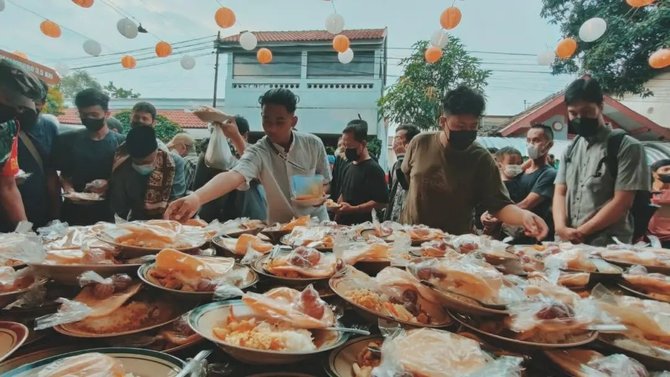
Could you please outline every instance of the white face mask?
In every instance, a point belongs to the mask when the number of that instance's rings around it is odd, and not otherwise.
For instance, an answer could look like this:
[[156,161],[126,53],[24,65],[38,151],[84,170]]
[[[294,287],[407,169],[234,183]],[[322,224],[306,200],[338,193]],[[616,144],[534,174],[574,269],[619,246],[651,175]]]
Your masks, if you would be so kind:
[[503,170],[503,174],[508,178],[513,178],[517,176],[523,172],[521,165],[507,165]]
[[544,146],[540,146],[531,144],[527,144],[527,152],[530,159],[535,160],[539,158],[544,155],[545,151],[544,150]]

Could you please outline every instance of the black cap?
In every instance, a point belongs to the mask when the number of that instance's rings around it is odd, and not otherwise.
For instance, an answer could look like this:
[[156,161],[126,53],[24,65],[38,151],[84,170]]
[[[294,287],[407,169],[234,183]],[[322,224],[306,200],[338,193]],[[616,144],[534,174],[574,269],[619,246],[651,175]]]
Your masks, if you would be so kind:
[[156,151],[158,147],[155,131],[152,127],[134,127],[128,133],[126,139],[126,144],[129,155],[133,158],[144,158]]
[[8,105],[19,107],[25,107],[34,110],[35,108],[34,101],[40,101],[45,98],[44,88],[39,79],[31,73],[26,71],[18,65],[6,59],[0,60],[0,90],[4,91],[7,97],[12,102]]

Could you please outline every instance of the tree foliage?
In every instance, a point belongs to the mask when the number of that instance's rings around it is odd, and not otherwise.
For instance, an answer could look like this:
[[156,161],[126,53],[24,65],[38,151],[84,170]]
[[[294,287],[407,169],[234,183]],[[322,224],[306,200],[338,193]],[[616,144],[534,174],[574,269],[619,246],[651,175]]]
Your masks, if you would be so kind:
[[64,97],[63,95],[57,86],[51,86],[48,90],[46,102],[42,112],[55,115],[59,115],[63,114],[64,104]]
[[[170,141],[175,135],[183,131],[180,125],[161,115],[157,115],[155,129],[157,137],[162,141],[166,143]],[[114,117],[120,121],[123,126],[124,135],[130,130],[130,122],[131,110],[126,110],[114,114]]]
[[595,42],[587,43],[580,40],[576,57],[568,60],[556,60],[553,66],[554,73],[589,73],[600,82],[605,91],[613,95],[622,95],[628,92],[646,96],[654,94],[644,85],[659,72],[648,65],[648,57],[659,48],[670,45],[670,3],[664,0],[658,1],[654,5],[636,9],[632,8],[623,0],[585,0],[581,1],[563,0],[544,0],[541,15],[552,23],[559,25],[563,34],[577,38],[581,25],[587,20],[594,17],[603,18],[607,23],[607,32]]
[[491,75],[491,71],[480,68],[480,61],[466,52],[464,46],[457,37],[450,37],[448,44],[443,50],[443,56],[439,61],[433,64],[426,63],[424,56],[425,51],[429,45],[429,41],[420,41],[414,44],[412,55],[402,60],[400,64],[404,67],[404,73],[396,84],[390,87],[378,102],[379,110],[386,119],[397,124],[410,123],[424,130],[436,128],[441,109],[441,100],[448,91],[460,85],[465,85],[483,92],[487,78]]
[[94,88],[104,91],[110,98],[119,98],[123,99],[140,97],[140,93],[135,92],[131,89],[128,89],[117,87],[111,80],[107,85],[103,86],[93,77],[86,71],[78,70],[62,78],[59,88],[65,98],[74,98],[79,91],[89,88]]
[[117,98],[126,99],[130,98],[132,99],[140,97],[140,93],[135,92],[131,89],[125,89],[120,87],[116,87],[111,80],[107,85],[102,88],[111,98]]

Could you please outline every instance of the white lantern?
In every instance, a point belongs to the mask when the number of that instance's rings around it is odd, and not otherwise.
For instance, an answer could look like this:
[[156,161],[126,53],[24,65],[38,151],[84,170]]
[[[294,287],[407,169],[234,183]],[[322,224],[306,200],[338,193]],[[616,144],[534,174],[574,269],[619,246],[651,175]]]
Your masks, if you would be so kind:
[[56,64],[54,68],[58,74],[61,78],[65,76],[69,73],[70,69],[68,65],[64,63],[60,62],[61,63]]
[[439,29],[432,34],[430,42],[432,46],[442,49],[447,45],[448,41],[448,36],[447,32],[443,29]]
[[538,54],[537,59],[537,64],[545,66],[549,66],[554,62],[555,58],[555,52],[553,51],[548,51]]
[[89,39],[90,40],[86,40],[83,44],[83,47],[84,51],[88,54],[96,57],[100,55],[102,50],[101,46],[97,41]]
[[258,42],[257,38],[253,33],[249,32],[244,32],[240,35],[239,42],[240,44],[243,49],[248,50],[252,50],[256,48]]
[[593,42],[600,38],[605,33],[607,28],[607,24],[605,20],[601,18],[596,17],[588,20],[583,23],[579,30],[579,36],[582,41],[587,42]]
[[5,0],[0,0],[0,11],[3,11],[5,8]]
[[134,39],[138,34],[138,27],[133,21],[128,18],[121,18],[117,23],[117,29],[121,35],[129,39]]
[[340,53],[338,53],[338,59],[342,64],[346,64],[350,63],[353,59],[354,58],[354,54],[353,50],[350,48],[345,51],[346,52]]
[[196,64],[195,60],[192,56],[188,55],[183,55],[180,61],[182,68],[186,70],[190,70],[194,68]]
[[326,30],[330,33],[335,35],[341,33],[344,29],[344,24],[345,22],[343,17],[337,13],[333,13],[326,19],[325,26]]

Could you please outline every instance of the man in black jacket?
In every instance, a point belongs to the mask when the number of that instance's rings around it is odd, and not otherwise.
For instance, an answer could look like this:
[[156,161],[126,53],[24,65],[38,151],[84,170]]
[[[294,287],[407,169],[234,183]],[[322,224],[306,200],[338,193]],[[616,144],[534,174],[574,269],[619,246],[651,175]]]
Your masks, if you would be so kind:
[[401,181],[404,177],[401,171],[401,167],[405,154],[406,148],[414,137],[420,133],[419,129],[415,126],[410,124],[404,124],[397,127],[393,142],[393,149],[397,159],[389,173],[389,204],[386,209],[384,219],[398,222],[404,201],[406,192],[399,180],[399,175]]

